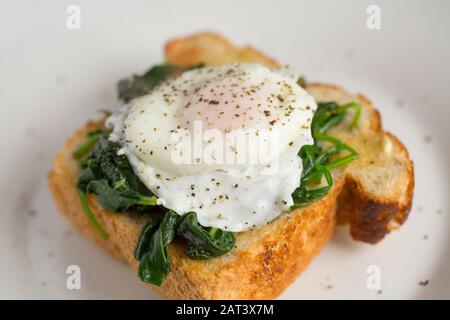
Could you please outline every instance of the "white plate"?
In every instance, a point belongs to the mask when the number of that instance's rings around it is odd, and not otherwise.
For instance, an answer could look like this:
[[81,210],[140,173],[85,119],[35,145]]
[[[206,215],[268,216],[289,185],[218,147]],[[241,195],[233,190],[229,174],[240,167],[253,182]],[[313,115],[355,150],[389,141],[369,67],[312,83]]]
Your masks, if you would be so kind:
[[[162,46],[169,37],[199,30],[213,29],[221,32],[240,44],[250,43],[300,71],[310,80],[336,83],[353,92],[364,92],[382,112],[385,128],[396,133],[407,146],[415,163],[416,188],[413,208],[406,225],[376,246],[351,241],[346,229],[340,229],[330,243],[311,264],[306,272],[279,297],[287,299],[320,298],[355,299],[428,298],[450,298],[450,206],[449,202],[450,120],[450,48],[448,35],[450,3],[446,1],[317,1],[313,2],[289,1],[139,1],[115,3],[107,1],[10,1],[3,6],[0,15],[0,102],[0,135],[2,142],[0,194],[1,200],[0,247],[2,259],[0,266],[0,298],[157,298],[138,278],[134,271],[111,258],[76,233],[57,212],[46,185],[46,176],[51,167],[51,159],[62,146],[65,139],[101,108],[116,108],[115,87],[117,80],[134,72],[141,72],[151,65],[162,60]],[[80,265],[82,273],[82,290],[66,290],[66,267],[72,264]],[[81,7],[81,30],[66,29],[67,6],[73,2]],[[367,8],[372,3],[381,8],[381,30],[369,30],[366,26]],[[367,267],[377,265],[381,272],[381,292],[367,288]],[[429,280],[427,287],[418,283]]]

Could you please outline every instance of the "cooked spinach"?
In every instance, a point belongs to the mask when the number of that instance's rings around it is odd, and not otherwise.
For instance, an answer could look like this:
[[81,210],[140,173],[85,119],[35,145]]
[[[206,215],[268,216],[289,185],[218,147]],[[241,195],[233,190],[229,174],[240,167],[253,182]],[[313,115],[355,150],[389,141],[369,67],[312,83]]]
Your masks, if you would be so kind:
[[126,102],[128,102],[133,99],[149,93],[156,85],[172,76],[184,71],[203,67],[205,64],[199,64],[186,68],[165,63],[153,67],[141,75],[134,75],[130,78],[120,80],[117,86],[118,96],[119,100]]
[[156,285],[161,285],[163,281],[171,269],[169,260],[167,254],[167,246],[174,238],[177,235],[187,240],[187,247],[186,254],[193,259],[208,259],[225,254],[233,248],[236,241],[233,233],[224,231],[216,228],[205,228],[198,224],[196,214],[192,212],[180,217],[173,211],[168,210],[163,219],[155,219],[145,225],[137,242],[134,253],[134,258],[140,262],[138,274],[141,280]]
[[77,160],[81,159],[89,153],[101,137],[105,136],[106,132],[103,130],[96,130],[87,133],[85,141],[82,144],[77,147],[73,153],[73,155]]
[[351,127],[356,127],[359,121],[361,113],[361,106],[358,104],[353,102],[340,106],[335,102],[328,102],[326,103],[319,103],[311,124],[311,127],[313,136],[318,133],[324,133],[332,127],[338,125],[342,121],[346,114],[349,109],[354,109],[355,113],[353,119],[351,123]]
[[144,229],[138,242],[139,247],[135,251],[135,256],[140,262],[138,272],[140,279],[145,282],[160,286],[171,270],[170,262],[167,252],[167,246],[174,239],[176,232],[176,226],[178,219],[178,215],[174,212],[169,210],[156,228],[156,225],[148,224]]
[[[359,120],[361,112],[361,108],[359,104],[355,103],[351,103],[341,106],[334,102],[319,103],[311,124],[312,133],[314,140],[314,145],[306,145],[301,148],[299,154],[303,164],[303,169],[300,186],[292,193],[294,204],[290,209],[293,209],[307,205],[327,195],[333,185],[333,179],[330,170],[343,166],[358,158],[358,153],[352,148],[340,140],[325,134],[330,128],[339,124],[344,118],[349,109],[354,109],[355,113],[351,124],[352,128],[356,126]],[[335,157],[342,152],[347,152],[348,155],[338,158]],[[331,144],[329,148],[325,148],[325,143]],[[323,179],[325,179],[325,185],[321,185]],[[315,188],[310,187],[315,184]]]
[[117,155],[121,145],[109,140],[106,136],[102,136],[98,141],[86,163],[84,170],[78,179],[77,186],[79,191],[84,194],[94,193],[97,199],[104,209],[115,212],[120,212],[128,209],[133,206],[152,206],[156,205],[156,199],[135,174],[131,165],[126,155]]
[[159,226],[161,222],[161,219],[159,219],[155,218],[146,224],[144,226],[139,237],[134,250],[134,258],[138,261],[140,261],[145,253],[147,253],[150,249],[150,245],[152,237],[155,232]]
[[187,249],[186,254],[193,259],[208,259],[222,255],[228,252],[234,247],[236,240],[233,233],[221,230],[221,229],[209,227],[205,228],[200,225],[197,220],[196,213],[191,212],[181,216],[176,233],[187,240]]
[[108,238],[108,234],[98,222],[95,217],[89,206],[88,202],[87,195],[79,192],[79,196],[81,205],[84,212],[88,219],[96,230],[102,239],[106,239]]
[[168,64],[161,64],[153,67],[143,74],[141,75],[133,75],[131,78],[120,80],[117,86],[118,96],[121,101],[127,102],[135,98],[143,95],[147,93],[155,87],[159,83],[165,80],[180,70],[178,67]]
[[129,188],[122,185],[119,188],[111,187],[107,179],[101,179],[97,180],[93,180],[89,182],[86,189],[86,193],[91,193],[95,194],[97,200],[106,211],[119,212],[126,210],[135,205],[145,205],[152,206],[156,205],[156,197],[152,196],[143,196],[139,193]]
[[84,212],[95,228],[104,239],[107,234],[96,220],[88,205],[87,198],[87,194],[94,194],[97,200],[105,210],[116,212],[120,212],[132,208],[138,210],[142,210],[156,205],[156,199],[135,174],[131,165],[125,155],[118,155],[118,151],[121,147],[116,143],[108,140],[106,131],[95,131],[87,134],[87,142],[81,144],[84,154],[95,137],[96,142],[89,156],[85,157],[80,164],[83,170],[77,181],[77,187]]

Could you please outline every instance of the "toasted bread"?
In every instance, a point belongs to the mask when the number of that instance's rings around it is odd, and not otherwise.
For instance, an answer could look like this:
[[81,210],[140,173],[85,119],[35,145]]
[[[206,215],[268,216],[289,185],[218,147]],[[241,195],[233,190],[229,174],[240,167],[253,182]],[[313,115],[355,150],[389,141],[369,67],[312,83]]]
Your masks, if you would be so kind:
[[[382,130],[380,116],[369,100],[360,95],[352,95],[335,86],[323,84],[309,84],[306,89],[319,101],[358,102],[363,107],[359,127],[351,129],[347,118],[329,133],[353,146],[359,153],[360,158],[347,166],[333,171],[334,185],[327,196],[306,207],[281,215],[269,224],[250,231],[238,233],[236,247],[223,256],[208,260],[193,260],[185,255],[185,244],[177,241],[170,244],[168,249],[172,270],[161,287],[151,286],[165,297],[173,299],[271,299],[277,297],[307,266],[310,261],[328,241],[338,223],[349,223],[353,239],[374,243],[378,242],[388,233],[403,223],[407,217],[411,205],[414,185],[413,166],[406,149],[395,136]],[[109,234],[109,238],[104,240],[98,235],[86,217],[79,202],[76,187],[76,180],[80,172],[79,165],[72,155],[73,150],[84,139],[86,132],[102,126],[102,121],[89,123],[68,140],[60,153],[56,156],[53,169],[49,175],[49,184],[60,212],[68,218],[77,229],[113,255],[137,268],[138,264],[133,257],[133,250],[141,229],[150,216],[142,213],[116,213],[105,211],[95,200],[92,195],[89,200],[92,210],[100,223]],[[272,68],[277,66],[275,61],[250,48],[238,49],[221,36],[208,33],[174,40],[165,45],[168,62],[179,65],[194,65],[198,63],[215,64],[234,61],[259,62]]]

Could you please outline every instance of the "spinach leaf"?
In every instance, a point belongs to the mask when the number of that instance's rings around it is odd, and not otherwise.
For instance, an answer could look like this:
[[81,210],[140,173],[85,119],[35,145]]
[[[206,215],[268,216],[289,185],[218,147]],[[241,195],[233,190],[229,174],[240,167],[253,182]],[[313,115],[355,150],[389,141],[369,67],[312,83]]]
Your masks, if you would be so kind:
[[205,228],[200,225],[197,220],[196,213],[190,212],[181,217],[177,229],[177,234],[188,240],[187,250],[186,254],[193,259],[208,259],[222,255],[228,252],[234,247],[236,240],[233,233],[224,231],[217,228]]
[[[357,126],[361,113],[361,108],[359,104],[355,103],[351,103],[341,106],[334,102],[328,102],[326,103],[319,103],[311,124],[311,128],[314,141],[314,145],[305,145],[299,150],[299,155],[302,160],[303,169],[300,186],[292,193],[294,204],[290,209],[293,209],[307,205],[327,195],[333,185],[333,179],[330,170],[343,166],[357,159],[359,154],[352,148],[338,139],[332,137],[326,134],[329,129],[341,123],[349,109],[354,109],[355,113],[351,125],[353,127]],[[336,155],[346,151],[348,155],[336,159]],[[327,142],[332,145],[326,150],[323,145]],[[320,184],[325,177],[325,185]],[[314,184],[315,188],[310,187]]]
[[153,235],[159,226],[161,222],[161,219],[153,219],[153,220],[147,223],[143,228],[137,242],[134,252],[134,258],[138,261],[142,260],[143,255],[149,251],[152,238]]
[[[141,234],[142,240],[140,239],[138,243],[141,247],[135,251],[136,257],[140,257],[140,262],[138,272],[140,279],[145,282],[160,286],[171,270],[170,262],[167,252],[167,246],[175,238],[175,230],[178,219],[178,215],[172,211],[168,211],[163,218],[155,232],[151,235],[152,232],[155,228],[155,226],[150,226]],[[148,251],[143,254],[146,245],[148,245]],[[151,240],[149,240],[150,234],[151,236]]]
[[142,230],[134,251],[134,256],[136,260],[140,262],[139,267],[138,274],[141,280],[145,282],[160,286],[171,270],[167,249],[168,244],[173,241],[176,234],[184,238],[188,241],[187,255],[192,258],[197,259],[207,259],[222,255],[231,250],[235,243],[235,236],[230,232],[226,232],[216,228],[204,228],[197,223],[196,213],[190,212],[180,218],[174,211],[168,210],[163,219],[155,219],[145,225]]
[[98,180],[94,180],[89,182],[87,186],[87,193],[91,193],[95,194],[97,200],[105,210],[116,212],[123,211],[137,204],[154,206],[156,203],[156,197],[144,197],[139,193],[127,187],[121,186],[119,188],[111,187],[109,184],[107,179],[100,179]]
[[154,66],[143,74],[141,75],[134,75],[130,78],[120,80],[117,86],[118,95],[119,99],[126,103],[133,99],[148,93],[157,85],[168,78],[181,72],[197,68],[202,68],[204,64],[199,64],[186,68],[182,68],[177,66],[165,63]]
[[87,133],[85,141],[79,146],[77,147],[73,153],[73,156],[78,160],[82,158],[88,154],[92,149],[101,137],[105,136],[106,132],[103,130],[96,130]]
[[156,199],[135,174],[131,165],[125,155],[118,155],[117,153],[120,148],[118,144],[108,140],[106,136],[102,136],[98,141],[94,148],[90,157],[87,161],[84,170],[78,180],[77,185],[80,192],[84,194],[92,193],[96,195],[97,199],[104,209],[109,211],[120,212],[128,209],[134,206],[152,206],[156,205]]
[[329,102],[325,103],[319,103],[316,111],[313,118],[311,126],[312,131],[313,135],[316,133],[324,133],[332,127],[338,125],[342,121],[346,114],[349,109],[354,109],[355,113],[354,117],[352,121],[352,127],[356,126],[359,120],[361,113],[361,108],[359,104],[353,102],[342,106],[340,106],[335,102]]
[[77,187],[78,191],[82,193],[87,194],[87,187],[90,181],[101,179],[103,175],[102,174],[101,170],[98,163],[95,159],[89,158],[83,163],[83,170],[77,181]]
[[131,78],[120,80],[117,86],[118,94],[119,99],[125,102],[127,102],[137,97],[147,94],[151,90],[159,83],[165,80],[176,73],[180,69],[175,66],[168,64],[161,64],[153,67],[143,74],[141,75],[133,75]]
[[86,216],[91,223],[94,227],[102,239],[106,239],[108,238],[108,234],[98,222],[95,217],[92,211],[90,210],[88,202],[87,197],[85,194],[79,193],[80,202],[82,206],[84,212]]
[[[134,173],[130,163],[125,155],[118,155],[117,153],[120,148],[118,144],[108,140],[108,132],[99,130],[88,134],[87,139],[81,146],[79,150],[83,150],[84,157],[80,164],[83,170],[77,181],[77,187],[82,207],[86,215],[94,227],[102,238],[106,238],[107,234],[98,222],[89,207],[87,199],[88,194],[95,194],[97,200],[104,209],[115,212],[118,212],[133,208],[137,210],[144,210],[157,204],[157,199],[145,186]],[[86,151],[93,148],[91,154],[87,157]],[[95,146],[90,145],[95,141]]]

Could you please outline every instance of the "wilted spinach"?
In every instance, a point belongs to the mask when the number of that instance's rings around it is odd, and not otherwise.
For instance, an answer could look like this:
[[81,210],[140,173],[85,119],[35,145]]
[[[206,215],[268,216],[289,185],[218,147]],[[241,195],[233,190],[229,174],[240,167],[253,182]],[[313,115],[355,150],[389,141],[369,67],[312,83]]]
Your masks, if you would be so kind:
[[118,98],[124,102],[128,102],[133,99],[149,93],[156,85],[172,76],[181,72],[197,68],[203,67],[203,64],[196,65],[186,68],[165,63],[153,67],[141,75],[134,75],[129,78],[120,80],[117,86]]
[[180,70],[178,67],[168,64],[160,64],[153,67],[143,74],[141,75],[134,75],[130,78],[124,79],[120,81],[117,86],[118,96],[121,101],[127,102],[135,98],[143,95],[147,93],[152,89],[159,83],[165,80]]
[[193,259],[208,259],[225,254],[233,248],[236,240],[233,233],[220,230],[216,228],[205,228],[198,224],[196,214],[192,212],[180,217],[174,212],[169,209],[162,220],[155,219],[145,225],[137,242],[134,253],[134,258],[140,262],[138,274],[141,280],[156,285],[160,285],[171,270],[170,263],[167,254],[167,246],[173,239],[177,235],[187,240],[187,249],[186,254]]
[[79,193],[79,197],[82,208],[84,212],[88,219],[91,223],[102,239],[106,239],[108,238],[108,234],[98,222],[95,217],[89,206],[87,195],[82,193]]
[[[103,208],[109,211],[120,212],[133,207],[139,211],[147,207],[156,205],[156,199],[135,174],[131,165],[126,155],[118,155],[117,153],[120,148],[118,144],[108,140],[106,132],[95,131],[95,135],[98,139],[90,155],[82,161],[82,165],[83,171],[77,181],[77,186],[80,196],[80,200],[84,211],[97,230],[102,237],[106,237],[104,231],[96,220],[88,206],[87,197],[88,194],[94,194],[96,198]],[[88,138],[95,136],[92,134],[88,134]]]
[[[314,141],[314,145],[306,145],[301,148],[299,154],[303,164],[303,169],[300,186],[292,193],[294,204],[290,209],[293,209],[307,205],[327,195],[333,185],[333,179],[330,170],[343,166],[357,159],[359,154],[348,145],[338,139],[325,134],[330,128],[339,124],[344,118],[349,109],[354,109],[355,111],[351,126],[355,127],[359,120],[361,112],[361,108],[359,104],[355,103],[351,103],[341,106],[334,102],[319,103],[311,124],[311,128]],[[345,151],[349,154],[337,159],[331,157]],[[328,148],[323,148],[326,141],[332,145]],[[325,177],[326,186],[319,185],[322,181]],[[315,184],[316,188],[311,188],[311,184]]]
[[[156,225],[146,225],[138,242],[139,248],[135,250],[135,256],[140,262],[138,272],[140,279],[145,282],[160,286],[171,270],[170,262],[167,252],[167,246],[174,239],[176,232],[176,227],[178,216],[175,212],[169,210],[159,224],[158,228],[156,229]],[[147,246],[147,252],[145,249]]]
[[126,155],[118,155],[120,145],[107,139],[108,137],[104,136],[99,139],[86,163],[84,170],[78,179],[77,186],[79,191],[84,194],[94,193],[97,199],[104,209],[111,211],[118,212],[126,210],[135,205],[150,206],[156,205],[156,199],[135,174],[131,165]]
[[149,222],[143,227],[140,235],[136,244],[134,251],[134,258],[138,261],[140,261],[145,253],[146,253],[150,250],[151,246],[150,246],[152,238],[153,235],[158,228],[161,222],[161,219],[155,218]]
[[184,238],[188,241],[186,254],[193,259],[208,259],[222,255],[228,252],[234,247],[236,240],[233,233],[221,230],[221,229],[209,227],[202,227],[197,220],[196,213],[191,212],[181,216],[177,230],[177,234]]
[[102,130],[94,130],[94,131],[87,132],[85,141],[77,147],[73,153],[73,155],[76,159],[80,160],[81,159],[89,153],[101,137],[105,136],[106,135],[106,131]]

